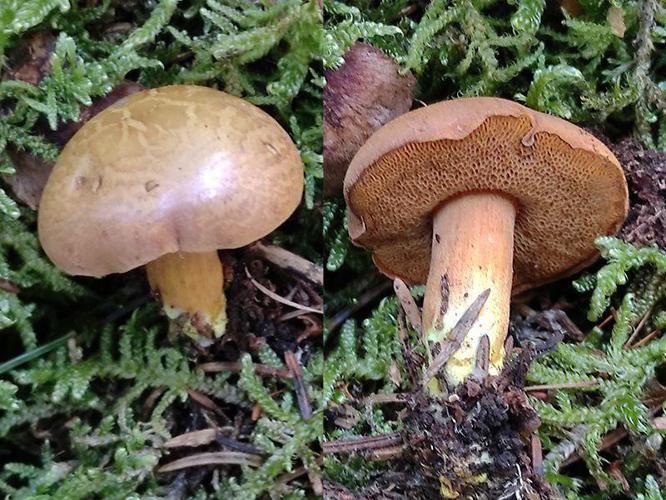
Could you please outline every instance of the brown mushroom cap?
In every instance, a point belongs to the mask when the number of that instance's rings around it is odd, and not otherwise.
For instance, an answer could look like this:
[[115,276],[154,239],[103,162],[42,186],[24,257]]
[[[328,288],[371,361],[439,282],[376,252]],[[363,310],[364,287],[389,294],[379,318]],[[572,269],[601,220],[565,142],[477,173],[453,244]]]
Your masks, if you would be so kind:
[[349,210],[349,233],[355,243],[373,251],[374,262],[384,274],[414,283],[426,283],[430,262],[433,212],[448,199],[466,192],[481,191],[501,192],[512,197],[518,206],[514,238],[514,293],[552,281],[583,268],[598,257],[594,242],[596,236],[614,234],[623,222],[628,208],[628,190],[622,170],[614,155],[598,140],[580,128],[559,118],[536,112],[516,103],[498,98],[479,97],[446,101],[410,112],[390,122],[374,134],[355,156],[346,175],[344,190]]
[[324,193],[330,195],[340,195],[346,171],[352,158],[372,133],[386,123],[409,110],[412,104],[412,91],[416,79],[409,73],[402,76],[399,72],[400,67],[394,60],[375,47],[364,43],[356,43],[344,56],[345,62],[339,68],[325,71],[326,85],[323,96],[324,114]]
[[173,251],[202,252],[243,246],[269,233],[286,220],[299,204],[303,186],[303,166],[298,152],[287,133],[265,112],[243,100],[209,88],[183,85],[147,90],[122,99],[93,118],[70,140],[62,152],[44,190],[39,213],[39,236],[44,249],[54,263],[70,274],[97,276],[128,271]]

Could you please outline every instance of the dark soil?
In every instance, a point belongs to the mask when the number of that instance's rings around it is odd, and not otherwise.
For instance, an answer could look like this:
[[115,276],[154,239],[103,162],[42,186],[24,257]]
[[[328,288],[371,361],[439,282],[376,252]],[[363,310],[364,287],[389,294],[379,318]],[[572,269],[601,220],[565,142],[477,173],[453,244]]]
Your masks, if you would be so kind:
[[[287,297],[294,302],[311,307],[322,307],[322,291],[314,284],[292,271],[278,268],[246,251],[240,251],[224,255],[227,308],[229,322],[225,336],[213,346],[213,356],[220,360],[227,344],[231,342],[243,350],[254,351],[265,341],[279,355],[283,355],[285,351],[296,351],[303,348],[308,354],[315,348],[322,330],[321,317],[310,313],[292,319],[282,320],[283,315],[295,310],[276,301],[259,290],[246,275],[245,268],[259,282],[282,297]],[[235,359],[223,359],[228,362]],[[302,363],[307,364],[307,358]]]
[[420,394],[412,402],[412,412],[406,422],[409,459],[421,469],[421,473],[430,479],[432,489],[436,486],[443,497],[488,499],[509,498],[518,492],[525,498],[550,498],[550,492],[540,473],[532,468],[532,459],[527,453],[527,444],[540,423],[537,414],[529,404],[523,389],[525,375],[534,354],[526,349],[497,377],[491,377],[482,382],[469,380],[443,401]]
[[[326,484],[326,497],[342,500],[353,499],[383,499],[406,498],[419,499],[462,498],[488,499],[511,498],[518,494],[527,499],[548,499],[554,497],[539,469],[539,450],[530,450],[529,444],[540,423],[538,416],[529,403],[523,389],[526,372],[536,353],[529,349],[515,349],[513,359],[500,376],[487,378],[482,382],[469,380],[445,398],[434,398],[421,392],[412,396],[408,403],[403,436],[405,451],[401,457],[392,461],[387,471],[362,490],[353,493],[338,484]],[[533,464],[537,458],[536,471]]]
[[628,185],[630,198],[630,209],[626,220],[618,235],[625,241],[638,246],[655,243],[661,248],[666,248],[666,153],[647,149],[636,139],[628,137],[617,143],[613,143],[598,129],[587,129],[594,135],[608,146],[615,155],[624,170]]
[[[196,364],[216,361],[227,362],[238,362],[243,352],[254,352],[267,344],[283,359],[285,351],[295,353],[301,365],[306,365],[311,353],[318,349],[322,328],[320,315],[310,314],[284,320],[282,316],[295,310],[267,296],[254,285],[245,273],[246,267],[253,278],[272,291],[297,303],[314,307],[321,307],[321,289],[295,272],[280,268],[255,256],[247,249],[221,254],[225,269],[225,290],[229,323],[224,336],[207,348],[192,346],[192,354]],[[261,408],[233,404],[205,396],[201,398],[191,395],[187,402],[180,406],[173,416],[174,424],[170,431],[173,436],[214,426],[221,430],[217,439],[208,445],[174,451],[164,458],[165,463],[194,453],[229,450],[256,453],[260,452],[248,442],[254,426],[260,414]],[[216,466],[199,467],[168,475],[167,479],[174,482],[174,487],[188,494],[194,493],[199,485],[208,481]],[[301,487],[308,488],[306,475],[304,481]],[[236,384],[234,376],[230,382]]]
[[639,246],[654,243],[662,248],[666,248],[666,153],[646,149],[635,139],[626,139],[613,147],[614,152],[624,169],[629,186],[631,205],[628,216],[620,232],[620,237],[625,241]]

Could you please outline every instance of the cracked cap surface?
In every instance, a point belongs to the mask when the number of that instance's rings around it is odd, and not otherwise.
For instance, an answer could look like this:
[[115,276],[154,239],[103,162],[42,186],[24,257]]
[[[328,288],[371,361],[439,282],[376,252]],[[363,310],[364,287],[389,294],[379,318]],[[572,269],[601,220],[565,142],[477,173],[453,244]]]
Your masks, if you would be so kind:
[[514,238],[514,294],[581,270],[598,257],[594,242],[597,236],[615,234],[624,220],[628,207],[628,191],[623,172],[616,158],[601,142],[582,129],[559,118],[537,112],[511,101],[486,96],[441,102],[407,113],[390,122],[373,134],[352,160],[345,179],[344,192],[349,211],[349,233],[355,243],[372,251],[375,263],[383,273],[413,283],[425,283],[429,271],[432,233],[432,215],[447,199],[469,192],[487,191],[503,193],[513,198],[518,206]]
[[73,275],[101,276],[127,271],[145,264],[165,254],[179,251],[202,252],[243,246],[268,234],[288,218],[300,202],[303,186],[303,167],[298,150],[288,135],[272,117],[246,101],[207,87],[176,85],[136,93],[107,108],[84,125],[65,146],[46,185],[40,205],[38,224],[39,238],[46,253],[58,267]]

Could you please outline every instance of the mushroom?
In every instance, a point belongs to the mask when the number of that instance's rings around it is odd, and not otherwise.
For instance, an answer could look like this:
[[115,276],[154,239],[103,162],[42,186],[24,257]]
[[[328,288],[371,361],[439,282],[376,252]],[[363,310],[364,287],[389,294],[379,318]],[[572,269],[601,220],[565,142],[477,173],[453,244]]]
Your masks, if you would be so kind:
[[68,142],[59,157],[43,192],[38,219],[39,238],[46,253],[57,266],[69,274],[98,277],[127,271],[145,265],[151,287],[158,294],[171,317],[185,314],[188,333],[199,333],[206,337],[219,336],[224,332],[226,318],[222,266],[216,250],[238,248],[265,236],[286,220],[299,204],[303,187],[303,166],[297,149],[286,132],[265,112],[243,100],[213,89],[197,86],[176,85],[140,92],[122,99],[92,118]]
[[476,298],[489,289],[489,296],[462,344],[446,365],[447,380],[458,384],[472,372],[481,338],[487,335],[490,345],[488,373],[497,374],[502,367],[511,295],[571,275],[596,260],[595,237],[616,233],[628,211],[628,190],[621,167],[611,152],[598,140],[575,125],[500,98],[476,97],[442,102],[407,113],[384,126],[373,135],[353,158],[345,179],[344,192],[349,210],[349,234],[355,243],[372,251],[375,264],[385,274],[412,283],[426,283],[423,312],[423,327],[427,340],[440,344]]
[[392,119],[408,111],[412,103],[412,89],[416,81],[410,72],[402,76],[395,61],[380,50],[368,44],[356,43],[344,56],[345,62],[338,69],[325,71],[326,85],[324,92],[324,192],[328,195],[339,195],[348,165],[355,154],[373,132]]

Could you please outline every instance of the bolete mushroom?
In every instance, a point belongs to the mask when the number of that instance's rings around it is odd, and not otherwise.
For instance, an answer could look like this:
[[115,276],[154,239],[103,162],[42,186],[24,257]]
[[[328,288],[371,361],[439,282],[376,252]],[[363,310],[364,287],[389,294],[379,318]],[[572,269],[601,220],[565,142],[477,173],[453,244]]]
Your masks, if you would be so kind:
[[69,274],[100,277],[113,273],[121,273],[145,265],[151,286],[160,297],[168,313],[187,316],[187,323],[206,337],[219,336],[224,332],[226,320],[222,265],[216,250],[238,248],[265,236],[287,219],[299,204],[303,187],[303,166],[297,149],[286,132],[266,113],[242,99],[206,87],[175,85],[140,92],[120,100],[88,121],[64,147],[43,192],[38,219],[39,238],[46,253],[57,266]]
[[428,340],[441,343],[474,300],[487,289],[491,293],[462,344],[446,365],[446,378],[457,384],[473,371],[480,339],[487,334],[490,343],[489,372],[495,375],[502,367],[511,295],[575,273],[596,259],[595,237],[616,233],[628,210],[628,190],[622,170],[614,155],[598,140],[575,125],[500,98],[478,97],[442,102],[404,114],[374,133],[353,159],[345,179],[344,191],[349,210],[349,232],[353,242],[372,251],[375,264],[383,273],[415,284],[427,283],[424,300],[423,327]]
[[324,192],[328,195],[340,195],[347,167],[355,154],[373,132],[389,121],[410,110],[412,103],[412,91],[416,80],[411,73],[400,75],[400,68],[396,62],[380,50],[368,44],[357,42],[344,56],[344,63],[338,68],[325,71],[326,84],[323,95],[324,117]]

